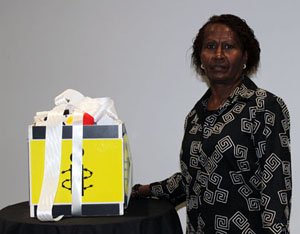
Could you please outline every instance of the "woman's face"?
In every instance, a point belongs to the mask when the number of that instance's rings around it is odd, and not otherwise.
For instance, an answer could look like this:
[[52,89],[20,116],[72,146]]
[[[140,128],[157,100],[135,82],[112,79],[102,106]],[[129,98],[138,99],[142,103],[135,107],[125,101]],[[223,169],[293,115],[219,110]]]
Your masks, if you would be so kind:
[[233,31],[227,26],[223,24],[211,24],[206,27],[204,34],[202,49],[200,56],[202,64],[204,65],[204,70],[205,74],[208,78],[211,84],[215,84],[219,83],[226,84],[234,84],[240,81],[243,69],[243,64],[246,64],[247,60],[247,52],[243,52],[241,43],[235,32]]

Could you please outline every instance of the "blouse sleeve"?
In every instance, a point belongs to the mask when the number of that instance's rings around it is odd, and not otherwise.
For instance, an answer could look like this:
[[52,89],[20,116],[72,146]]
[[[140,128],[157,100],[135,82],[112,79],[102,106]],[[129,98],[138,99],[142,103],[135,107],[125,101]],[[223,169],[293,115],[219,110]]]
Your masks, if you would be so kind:
[[152,195],[161,199],[165,199],[170,201],[174,206],[178,205],[186,200],[185,192],[182,175],[181,173],[175,173],[175,174],[168,178],[162,181],[153,183],[150,184],[150,188]]
[[291,173],[290,142],[290,121],[288,109],[282,99],[278,98],[275,98],[274,102],[267,105],[266,103],[266,108],[261,114],[261,127],[260,136],[256,136],[259,140],[257,143],[257,153],[261,170],[261,213],[263,226],[267,233],[289,233],[289,223],[291,204],[291,194],[292,190]]

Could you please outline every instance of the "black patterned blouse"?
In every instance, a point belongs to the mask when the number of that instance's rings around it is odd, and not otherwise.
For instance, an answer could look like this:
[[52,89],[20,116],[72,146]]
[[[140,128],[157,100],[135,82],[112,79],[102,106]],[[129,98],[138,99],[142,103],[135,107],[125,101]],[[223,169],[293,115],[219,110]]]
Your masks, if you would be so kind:
[[221,107],[215,111],[206,111],[207,101],[210,94],[209,89],[187,116],[185,124],[185,131],[180,155],[181,173],[177,173],[163,181],[150,184],[152,195],[167,199],[176,205],[186,200],[187,206],[187,234],[223,234],[227,233],[231,234],[240,233],[246,234],[281,233],[289,233],[290,202],[292,185],[291,180],[291,173],[289,129],[290,123],[288,110],[282,99],[265,90],[258,88],[249,78],[244,77],[243,81]]

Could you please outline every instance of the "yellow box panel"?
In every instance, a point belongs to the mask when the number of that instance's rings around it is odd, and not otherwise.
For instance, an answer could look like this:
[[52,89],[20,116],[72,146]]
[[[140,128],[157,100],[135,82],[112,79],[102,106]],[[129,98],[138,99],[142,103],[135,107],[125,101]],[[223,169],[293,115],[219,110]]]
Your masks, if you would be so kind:
[[124,197],[123,190],[123,162],[122,139],[102,139],[100,140],[84,140],[83,144],[83,148],[85,149],[83,166],[94,173],[92,176],[86,180],[87,186],[92,183],[93,187],[92,188],[88,188],[85,192],[87,195],[83,197],[83,202],[122,202]]
[[[123,186],[123,158],[122,139],[83,139],[83,146],[84,151],[83,156],[83,192],[82,203],[122,202],[124,197]],[[32,204],[38,204],[43,178],[44,164],[45,140],[30,140],[30,156],[31,192]],[[62,152],[61,171],[58,188],[55,200],[55,203],[71,203],[71,170],[72,160],[71,162],[72,146],[72,140],[63,140],[62,145]]]
[[31,200],[33,204],[37,204],[38,203],[42,185],[43,180],[44,166],[44,161],[45,145],[45,141],[41,141],[37,140],[39,141],[30,141],[30,147],[31,153],[30,158],[30,162],[31,192]]

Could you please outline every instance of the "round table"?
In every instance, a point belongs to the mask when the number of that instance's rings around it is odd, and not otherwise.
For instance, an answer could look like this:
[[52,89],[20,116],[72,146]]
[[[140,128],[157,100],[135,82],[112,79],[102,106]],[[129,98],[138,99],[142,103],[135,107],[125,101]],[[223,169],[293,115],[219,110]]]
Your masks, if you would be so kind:
[[41,222],[34,218],[29,218],[29,202],[25,202],[19,203],[6,207],[0,211],[0,233],[3,234],[183,234],[179,218],[177,213],[173,206],[168,202],[163,200],[147,199],[142,199],[140,200],[131,200],[123,216],[107,217],[74,217],[64,218],[60,221],[56,222]]

